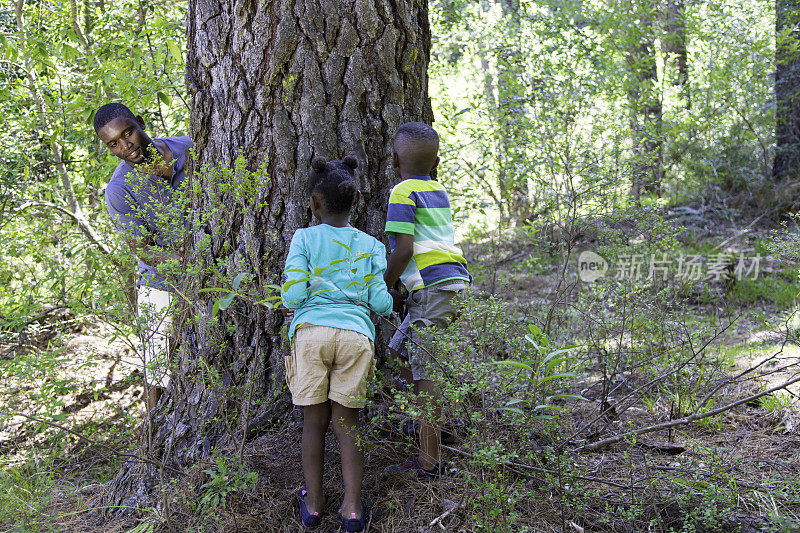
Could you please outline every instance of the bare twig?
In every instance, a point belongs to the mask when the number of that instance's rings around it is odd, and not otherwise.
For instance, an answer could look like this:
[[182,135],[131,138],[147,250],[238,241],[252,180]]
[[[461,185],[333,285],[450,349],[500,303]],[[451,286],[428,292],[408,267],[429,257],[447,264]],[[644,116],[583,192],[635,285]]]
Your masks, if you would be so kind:
[[689,416],[663,423],[641,428],[627,432],[592,443],[584,445],[576,449],[576,451],[596,451],[621,441],[628,437],[644,434],[690,423],[702,419],[718,415],[745,403],[752,401],[787,387],[800,381],[800,376],[798,376],[786,381],[779,385],[724,406],[704,413],[695,413]]
[[123,457],[133,458],[140,461],[157,466],[178,475],[184,475],[184,473],[168,466],[160,462],[135,455],[121,452],[107,445],[90,438],[80,433],[60,425],[40,418],[17,412],[14,413],[8,412],[3,413],[8,416],[20,416],[32,421],[39,422],[57,429],[62,430],[90,443],[101,447],[118,456]]

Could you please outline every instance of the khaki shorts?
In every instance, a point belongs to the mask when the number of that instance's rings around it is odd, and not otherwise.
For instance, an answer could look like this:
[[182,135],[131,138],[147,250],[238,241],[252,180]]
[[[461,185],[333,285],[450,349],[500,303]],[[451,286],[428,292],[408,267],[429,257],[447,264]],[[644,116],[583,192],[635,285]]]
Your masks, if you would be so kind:
[[365,405],[367,385],[374,372],[374,343],[367,337],[354,331],[302,323],[295,331],[292,347],[292,355],[285,357],[286,379],[294,404],[302,406],[319,404],[331,400],[348,408],[360,408]]
[[410,363],[413,380],[431,380],[430,365],[435,365],[424,350],[427,344],[425,331],[416,331],[409,326],[413,325],[417,328],[445,328],[455,319],[457,310],[453,304],[453,300],[457,294],[466,289],[466,282],[455,280],[412,291],[408,296],[406,302],[408,312],[406,317],[393,336],[389,344],[389,348],[397,352]]

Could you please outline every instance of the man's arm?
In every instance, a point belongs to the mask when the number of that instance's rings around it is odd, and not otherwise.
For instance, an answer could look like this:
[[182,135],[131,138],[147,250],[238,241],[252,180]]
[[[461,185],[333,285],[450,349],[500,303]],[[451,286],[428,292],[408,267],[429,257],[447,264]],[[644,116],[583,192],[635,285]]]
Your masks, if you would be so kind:
[[388,259],[386,271],[384,275],[384,279],[388,288],[393,288],[413,256],[413,234],[395,233],[395,247]]
[[167,261],[172,260],[182,261],[184,251],[183,246],[175,250],[162,247],[152,243],[153,238],[149,238],[140,242],[133,240],[129,240],[128,242],[134,255],[140,259],[144,263],[150,266],[157,268]]
[[109,214],[119,234],[130,247],[132,253],[144,263],[150,266],[157,268],[167,260],[177,259],[182,260],[183,249],[172,249],[158,246],[144,223],[137,217],[136,210],[133,206],[135,199],[122,187],[112,182],[106,189],[105,197]]

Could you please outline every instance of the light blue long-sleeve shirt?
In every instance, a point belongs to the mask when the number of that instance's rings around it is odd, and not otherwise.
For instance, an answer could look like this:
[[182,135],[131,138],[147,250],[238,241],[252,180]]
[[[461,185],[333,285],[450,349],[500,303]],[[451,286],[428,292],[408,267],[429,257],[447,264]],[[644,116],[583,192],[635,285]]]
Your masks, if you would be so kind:
[[382,278],[387,267],[385,246],[376,239],[352,227],[334,227],[324,224],[297,230],[293,235],[285,265],[286,281],[281,290],[283,305],[295,311],[289,330],[289,339],[293,338],[297,325],[307,323],[355,331],[364,335],[374,341],[375,329],[370,317],[370,310],[387,317],[392,312],[392,299]]

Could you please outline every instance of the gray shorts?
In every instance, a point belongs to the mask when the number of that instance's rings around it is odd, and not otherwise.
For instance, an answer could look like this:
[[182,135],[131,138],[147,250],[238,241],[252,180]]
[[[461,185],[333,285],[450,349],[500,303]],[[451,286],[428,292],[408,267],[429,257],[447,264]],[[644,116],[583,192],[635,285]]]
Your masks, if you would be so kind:
[[437,364],[431,360],[425,350],[426,345],[424,332],[416,331],[409,326],[413,325],[419,328],[445,328],[455,319],[456,309],[453,303],[453,298],[467,287],[466,281],[455,280],[412,291],[407,298],[406,303],[408,312],[404,320],[393,335],[388,347],[396,352],[410,363],[413,380],[430,379],[430,364]]

